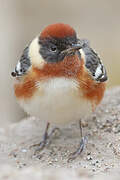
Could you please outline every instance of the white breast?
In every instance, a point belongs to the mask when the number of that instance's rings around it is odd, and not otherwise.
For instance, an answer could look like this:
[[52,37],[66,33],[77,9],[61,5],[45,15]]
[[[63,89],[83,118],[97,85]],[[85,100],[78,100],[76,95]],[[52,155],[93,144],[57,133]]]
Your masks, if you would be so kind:
[[57,123],[64,123],[70,121],[74,121],[79,120],[84,117],[89,115],[92,111],[91,105],[90,102],[84,99],[83,96],[78,87],[78,83],[74,80],[62,78],[53,78],[55,79],[50,79],[45,82],[39,82],[37,85],[38,89],[39,89],[35,95],[29,100],[24,101],[26,100],[19,101],[20,105],[23,107],[26,112],[33,116],[35,116],[45,121]]

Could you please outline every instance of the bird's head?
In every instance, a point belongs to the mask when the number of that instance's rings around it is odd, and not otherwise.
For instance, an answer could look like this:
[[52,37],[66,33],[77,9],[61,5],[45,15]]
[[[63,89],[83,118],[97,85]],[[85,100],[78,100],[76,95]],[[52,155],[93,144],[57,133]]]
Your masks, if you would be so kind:
[[[56,64],[58,64],[58,62],[62,62],[65,58],[67,56],[73,56],[82,47],[78,39],[77,38],[75,30],[70,26],[66,24],[60,23],[56,23],[58,24],[53,24],[48,26],[42,31],[40,35],[39,35],[25,48],[21,57],[16,66],[14,71],[11,73],[13,77],[20,77],[27,73],[31,68],[32,67],[39,68],[37,69],[41,69],[43,68],[45,64],[52,66]],[[68,58],[67,58],[68,60],[70,59]]]
[[60,23],[56,23],[58,24],[53,24],[48,26],[41,32],[40,36],[39,36],[32,41],[29,48],[29,56],[31,59],[33,65],[34,63],[34,66],[41,67],[45,62],[48,63],[56,63],[62,61],[66,56],[70,56],[75,54],[81,47],[81,46],[78,42],[75,30],[70,26],[66,24]]

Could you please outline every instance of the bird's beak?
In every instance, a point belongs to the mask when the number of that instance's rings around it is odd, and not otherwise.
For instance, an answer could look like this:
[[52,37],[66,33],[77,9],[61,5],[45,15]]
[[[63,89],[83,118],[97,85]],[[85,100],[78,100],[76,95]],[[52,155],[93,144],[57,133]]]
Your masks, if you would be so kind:
[[62,51],[63,54],[70,54],[76,51],[77,51],[83,47],[78,43],[75,44],[72,44],[72,46],[68,47],[68,49]]

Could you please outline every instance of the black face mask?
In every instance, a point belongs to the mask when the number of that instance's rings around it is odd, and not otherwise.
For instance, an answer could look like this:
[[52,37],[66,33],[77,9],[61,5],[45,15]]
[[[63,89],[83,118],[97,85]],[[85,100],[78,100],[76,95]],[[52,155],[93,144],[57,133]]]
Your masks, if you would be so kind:
[[70,36],[72,37],[60,38],[51,38],[43,39],[39,39],[39,42],[40,46],[41,46],[39,51],[44,60],[51,63],[62,61],[65,57],[67,54],[68,56],[74,54],[74,52],[72,53],[62,53],[66,50],[72,46],[72,45],[77,43],[77,39],[76,36]]

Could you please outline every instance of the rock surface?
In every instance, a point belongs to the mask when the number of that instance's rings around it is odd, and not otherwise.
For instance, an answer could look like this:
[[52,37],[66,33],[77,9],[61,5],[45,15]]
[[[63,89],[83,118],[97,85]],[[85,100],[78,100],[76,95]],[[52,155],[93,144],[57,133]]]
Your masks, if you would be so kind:
[[79,157],[72,161],[68,161],[69,154],[73,152],[78,147],[80,140],[79,126],[77,122],[64,126],[65,127],[60,126],[61,131],[58,133],[49,146],[40,152],[34,154],[35,150],[35,147],[30,148],[30,146],[34,144],[39,143],[42,138],[43,133],[45,128],[45,123],[32,117],[29,117],[23,120],[18,123],[10,125],[7,129],[0,128],[0,179],[7,180],[34,180],[43,179],[48,180],[53,179],[74,180],[81,179],[87,180],[91,179],[96,180],[110,178],[115,180],[119,179],[120,172],[119,168],[120,164],[120,86],[115,88],[107,91],[105,95],[104,99],[101,104],[97,109],[95,113],[88,119],[82,121],[83,127],[83,133],[88,136],[88,143],[85,150]]

